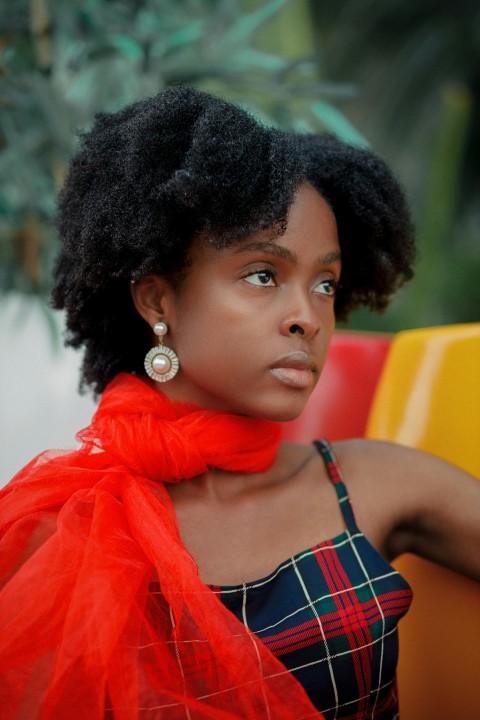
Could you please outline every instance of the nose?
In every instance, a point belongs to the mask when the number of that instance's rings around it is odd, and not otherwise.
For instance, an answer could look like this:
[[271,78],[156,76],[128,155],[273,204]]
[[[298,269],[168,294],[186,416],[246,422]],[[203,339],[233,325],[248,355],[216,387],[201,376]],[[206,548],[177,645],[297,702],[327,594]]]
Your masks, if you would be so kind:
[[281,322],[281,332],[285,335],[299,335],[306,339],[310,339],[315,337],[320,329],[321,322],[319,309],[314,307],[314,301],[311,297],[299,299],[297,295],[294,312],[291,308],[286,312]]
[[298,334],[304,336],[306,333],[306,329],[301,325],[297,323],[295,323],[290,326],[289,331],[292,334]]
[[286,330],[283,334],[293,335],[297,335],[310,339],[315,337],[319,330],[319,325],[308,320],[304,318],[302,320],[291,323],[287,323]]

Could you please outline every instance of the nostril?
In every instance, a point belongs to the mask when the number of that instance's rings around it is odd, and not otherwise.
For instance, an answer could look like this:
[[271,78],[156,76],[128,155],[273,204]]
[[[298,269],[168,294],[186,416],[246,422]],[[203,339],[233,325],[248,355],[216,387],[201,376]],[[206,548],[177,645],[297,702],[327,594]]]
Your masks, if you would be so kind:
[[298,333],[301,335],[304,335],[305,331],[304,330],[301,326],[297,324],[290,325],[289,332],[293,334]]

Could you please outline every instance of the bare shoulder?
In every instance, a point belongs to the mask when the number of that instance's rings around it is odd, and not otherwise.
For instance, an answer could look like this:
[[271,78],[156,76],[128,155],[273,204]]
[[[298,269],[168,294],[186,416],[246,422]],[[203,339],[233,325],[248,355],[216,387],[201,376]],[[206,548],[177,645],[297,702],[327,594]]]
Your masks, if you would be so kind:
[[374,534],[380,528],[379,546],[384,543],[383,548],[386,555],[393,558],[404,552],[412,552],[474,577],[480,577],[480,560],[475,566],[468,557],[474,548],[478,549],[476,557],[480,556],[480,481],[459,467],[429,453],[383,441],[363,440],[335,442],[334,448],[356,510],[359,525],[364,524]]
[[334,451],[342,466],[377,474],[378,473],[383,477],[386,470],[390,476],[397,473],[402,474],[409,470],[414,470],[419,466],[427,471],[435,465],[446,463],[435,456],[417,449],[408,447],[387,441],[364,439],[350,439],[333,443]]
[[403,493],[408,486],[419,488],[419,492],[424,488],[446,488],[450,486],[452,490],[464,484],[476,489],[475,478],[459,467],[433,454],[387,441],[362,439],[334,442],[334,451],[345,474],[352,478],[353,482],[358,481],[388,484],[391,490],[400,485]]

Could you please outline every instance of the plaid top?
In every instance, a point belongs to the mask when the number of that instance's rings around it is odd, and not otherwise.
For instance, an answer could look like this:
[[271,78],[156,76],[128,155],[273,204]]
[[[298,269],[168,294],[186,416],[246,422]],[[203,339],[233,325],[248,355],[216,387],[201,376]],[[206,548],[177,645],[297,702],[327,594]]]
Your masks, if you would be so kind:
[[376,550],[357,527],[346,488],[329,444],[321,440],[314,442],[324,459],[329,476],[335,488],[346,525],[344,532],[286,560],[271,574],[259,580],[236,586],[210,586],[227,608],[259,637],[301,683],[315,705],[328,719],[359,720],[366,718],[393,720],[399,716],[395,677],[398,652],[397,623],[410,607],[412,592],[408,584]]

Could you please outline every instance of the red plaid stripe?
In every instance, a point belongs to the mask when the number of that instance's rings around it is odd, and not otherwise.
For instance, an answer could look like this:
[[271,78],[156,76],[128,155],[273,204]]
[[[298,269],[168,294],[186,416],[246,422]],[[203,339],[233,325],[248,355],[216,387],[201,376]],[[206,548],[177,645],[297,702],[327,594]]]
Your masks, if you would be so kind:
[[267,577],[241,586],[212,588],[230,610],[252,630],[302,683],[314,703],[329,720],[363,720],[367,718],[394,720],[399,717],[395,677],[398,650],[397,637],[397,622],[410,606],[412,594],[408,585],[369,542],[357,527],[345,485],[329,445],[321,440],[317,445],[324,459],[345,520],[346,530],[340,535],[289,559]]

